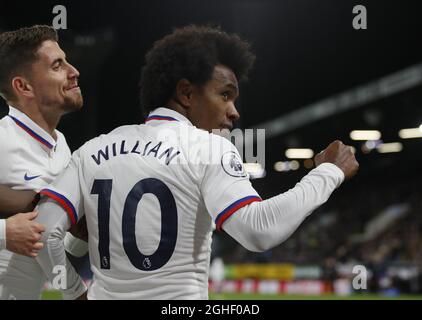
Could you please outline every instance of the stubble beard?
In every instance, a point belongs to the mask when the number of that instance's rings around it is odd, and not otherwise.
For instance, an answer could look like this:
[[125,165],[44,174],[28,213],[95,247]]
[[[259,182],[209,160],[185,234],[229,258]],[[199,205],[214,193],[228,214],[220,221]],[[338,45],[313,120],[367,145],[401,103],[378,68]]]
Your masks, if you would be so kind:
[[80,110],[82,108],[83,104],[83,97],[81,93],[80,92],[76,98],[66,97],[65,98],[61,109],[65,111],[65,113],[68,113]]

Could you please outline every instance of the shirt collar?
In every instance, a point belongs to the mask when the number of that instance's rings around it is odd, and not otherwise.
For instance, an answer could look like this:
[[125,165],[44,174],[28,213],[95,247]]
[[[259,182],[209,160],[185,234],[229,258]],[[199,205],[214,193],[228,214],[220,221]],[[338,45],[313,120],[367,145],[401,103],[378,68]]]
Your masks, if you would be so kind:
[[184,116],[178,112],[174,110],[164,107],[160,107],[150,112],[145,122],[146,123],[165,122],[163,121],[170,122],[181,122],[189,124],[187,125],[192,125],[192,123]]
[[18,126],[33,138],[39,142],[42,146],[44,148],[48,151],[54,151],[55,147],[57,143],[51,135],[49,134],[32,120],[28,116],[22,112],[11,106],[9,106],[9,113],[8,115],[16,124]]

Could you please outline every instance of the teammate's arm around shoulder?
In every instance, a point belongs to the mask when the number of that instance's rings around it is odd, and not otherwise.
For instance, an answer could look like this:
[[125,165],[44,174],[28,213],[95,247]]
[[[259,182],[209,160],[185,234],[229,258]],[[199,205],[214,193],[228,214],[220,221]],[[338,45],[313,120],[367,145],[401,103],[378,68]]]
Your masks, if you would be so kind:
[[353,177],[356,173],[359,166],[350,147],[339,141],[335,141],[315,157],[316,168],[309,172],[295,187],[284,193],[261,202],[254,202],[240,209],[224,222],[223,229],[246,248],[252,251],[265,251],[278,245],[289,237],[312,211],[327,201],[332,192],[346,179]]
[[43,247],[41,240],[41,233],[45,230],[44,226],[34,220],[38,213],[36,212],[31,212],[27,213],[19,213],[7,219],[0,220],[0,250],[5,249],[23,255],[30,257],[36,257],[38,253]]
[[37,198],[37,194],[35,191],[29,190],[22,191],[14,190],[9,187],[4,185],[0,185],[0,218],[4,219],[13,215],[19,212],[28,212],[33,210],[36,204]]

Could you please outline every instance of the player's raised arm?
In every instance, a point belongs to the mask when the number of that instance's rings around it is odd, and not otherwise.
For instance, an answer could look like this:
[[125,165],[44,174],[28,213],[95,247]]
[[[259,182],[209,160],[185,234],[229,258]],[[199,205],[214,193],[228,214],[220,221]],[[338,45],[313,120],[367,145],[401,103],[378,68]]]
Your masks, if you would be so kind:
[[[229,208],[218,215],[216,221],[217,227],[222,228],[248,250],[261,252],[277,246],[289,237],[312,211],[327,201],[331,194],[344,180],[352,177],[358,171],[358,164],[350,147],[346,146],[338,140],[328,146],[325,150],[316,156],[315,161],[317,166],[289,191],[264,201],[254,201],[235,210]],[[235,183],[231,184],[232,191],[235,195],[237,188],[242,189]],[[218,168],[211,168],[211,171],[218,171]],[[209,172],[215,176],[219,172]]]

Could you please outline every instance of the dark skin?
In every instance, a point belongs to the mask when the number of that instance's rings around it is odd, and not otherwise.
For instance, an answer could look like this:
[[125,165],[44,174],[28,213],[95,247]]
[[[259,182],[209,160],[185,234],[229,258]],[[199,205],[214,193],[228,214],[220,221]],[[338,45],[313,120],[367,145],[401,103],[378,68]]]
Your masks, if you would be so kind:
[[[31,257],[35,257],[38,255],[38,251],[42,249],[43,245],[40,241],[42,232],[44,231],[44,227],[38,223],[34,221],[38,213],[34,212],[30,212],[34,209],[35,205],[36,193],[33,191],[16,191],[6,186],[0,185],[0,219],[6,219],[6,248],[13,252]],[[17,214],[17,212],[27,212],[29,213],[21,213]]]
[[76,300],[88,300],[87,297],[87,291],[85,291],[82,295],[75,299]]
[[[33,220],[37,217],[37,213],[33,211],[36,205],[37,200],[37,193],[30,190],[20,191],[14,190],[6,186],[0,185],[0,219],[6,219],[6,229],[7,249],[14,252],[31,257],[37,257],[38,251],[42,249],[43,245],[40,241],[41,235],[44,230],[44,227]],[[78,223],[70,228],[69,231],[73,236],[88,242],[88,235],[85,216]],[[24,214],[19,212],[29,212]]]
[[[197,85],[193,84],[186,79],[180,79],[177,85],[174,96],[168,101],[167,106],[185,116],[196,127],[210,132],[214,129],[232,129],[234,122],[238,120],[240,116],[235,107],[235,102],[239,95],[239,91],[238,82],[236,76],[232,70],[224,65],[219,64],[214,67],[211,79],[203,85]],[[357,173],[359,166],[350,146],[346,146],[340,141],[336,140],[314,158],[316,166],[325,162],[333,163],[343,171],[346,179],[349,179]]]
[[[211,80],[201,87],[190,83],[187,79],[181,79],[177,85],[175,95],[167,104],[167,106],[180,113],[190,120],[192,124],[198,128],[211,132],[214,129],[233,129],[233,124],[240,116],[235,107],[235,102],[239,94],[238,84],[237,79],[233,71],[222,65],[216,65]],[[332,143],[315,157],[316,166],[324,162],[329,162],[334,164],[340,168],[344,173],[347,180],[355,175],[359,167],[359,165],[355,158],[351,147],[345,145],[340,141],[337,140]],[[86,293],[84,293],[78,300],[86,300]]]
[[[19,212],[29,212],[33,211],[36,205],[36,199],[37,193],[33,191],[29,190],[21,191],[14,190],[6,186],[0,185],[0,218],[3,219],[9,218],[15,215]],[[88,236],[85,217],[83,217],[77,224],[72,226],[68,231],[74,236],[85,241],[88,241]]]
[[337,140],[330,144],[327,148],[315,156],[315,159],[314,159],[316,166],[324,162],[328,162],[332,163],[336,165],[344,172],[346,181],[351,178],[357,173],[359,168],[359,164],[355,158],[352,148],[350,146],[344,145],[341,141]]
[[33,210],[35,206],[34,200],[36,196],[36,192],[30,190],[24,191],[17,191],[10,188],[6,186],[0,185],[0,218],[5,219],[19,212],[28,212]]
[[211,80],[202,86],[191,84],[187,79],[181,79],[177,84],[175,96],[166,104],[171,108],[180,113],[190,120],[196,127],[210,132],[214,129],[227,129],[232,130],[234,122],[238,120],[240,116],[235,107],[235,102],[239,94],[238,82],[236,77],[232,70],[222,65],[216,65]]
[[68,230],[73,236],[80,239],[86,241],[84,242],[88,242],[88,233],[86,221],[86,217],[84,216],[74,225]]

